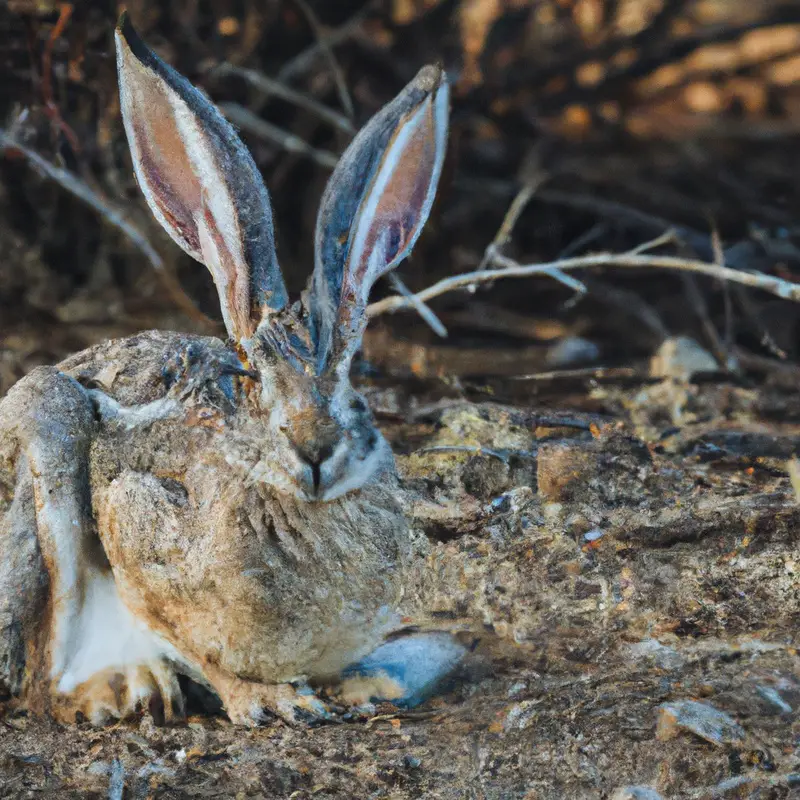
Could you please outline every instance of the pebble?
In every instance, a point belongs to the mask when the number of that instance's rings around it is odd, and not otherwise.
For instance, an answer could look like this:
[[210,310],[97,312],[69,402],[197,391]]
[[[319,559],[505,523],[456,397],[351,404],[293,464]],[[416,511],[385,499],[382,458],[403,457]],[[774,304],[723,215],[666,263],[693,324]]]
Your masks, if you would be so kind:
[[408,769],[414,770],[419,769],[422,763],[419,758],[409,754],[406,754],[403,759],[404,766]]
[[595,363],[600,357],[600,350],[597,344],[581,337],[569,336],[562,339],[548,349],[546,356],[546,362],[549,367],[554,369],[570,367],[580,364],[588,364]]
[[504,731],[517,730],[523,730],[529,727],[534,723],[538,716],[538,711],[537,707],[541,704],[542,700],[526,700],[513,704],[508,710],[503,725]]
[[507,691],[507,697],[512,698],[517,697],[522,694],[527,690],[528,686],[526,682],[519,681],[511,685]]
[[685,659],[683,655],[672,648],[662,644],[654,639],[646,639],[639,642],[629,645],[629,652],[634,658],[648,661],[657,668],[670,670],[680,668],[685,663]]
[[656,737],[662,741],[673,738],[682,729],[689,731],[706,741],[716,746],[739,745],[744,742],[746,734],[743,728],[730,716],[707,703],[689,700],[683,700],[672,703],[667,703],[660,706]]
[[652,788],[644,786],[624,786],[616,789],[611,796],[610,800],[662,800],[662,795]]
[[651,359],[650,368],[651,376],[655,378],[670,378],[683,382],[689,382],[696,373],[716,372],[720,369],[714,357],[692,338],[680,336],[666,339]]

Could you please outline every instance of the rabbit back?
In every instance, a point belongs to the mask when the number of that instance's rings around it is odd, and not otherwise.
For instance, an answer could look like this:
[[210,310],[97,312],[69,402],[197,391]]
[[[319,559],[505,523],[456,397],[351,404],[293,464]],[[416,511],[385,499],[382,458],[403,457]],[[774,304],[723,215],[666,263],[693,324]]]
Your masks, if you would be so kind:
[[138,406],[164,398],[170,387],[171,374],[175,371],[182,356],[192,349],[199,349],[218,359],[227,360],[235,357],[221,340],[214,337],[155,330],[149,330],[124,338],[105,341],[68,357],[57,365],[57,369],[74,378],[85,387],[95,388],[112,397],[123,406]]

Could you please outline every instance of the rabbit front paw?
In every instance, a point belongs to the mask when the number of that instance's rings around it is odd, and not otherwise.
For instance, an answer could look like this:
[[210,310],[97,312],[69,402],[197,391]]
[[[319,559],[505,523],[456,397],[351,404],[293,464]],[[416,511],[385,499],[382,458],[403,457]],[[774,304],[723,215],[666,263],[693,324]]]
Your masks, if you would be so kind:
[[278,684],[262,684],[240,680],[228,681],[222,699],[226,713],[233,723],[249,727],[254,727],[265,723],[272,717],[277,717],[291,725],[310,725],[337,721],[336,711],[305,685],[298,687],[288,683]]
[[55,717],[63,722],[74,722],[79,715],[95,725],[104,725],[113,721],[126,719],[148,709],[158,724],[169,724],[185,719],[185,705],[183,695],[174,671],[168,662],[160,658],[146,662],[129,666],[105,669],[95,674],[67,694],[60,694],[55,698],[53,712]]

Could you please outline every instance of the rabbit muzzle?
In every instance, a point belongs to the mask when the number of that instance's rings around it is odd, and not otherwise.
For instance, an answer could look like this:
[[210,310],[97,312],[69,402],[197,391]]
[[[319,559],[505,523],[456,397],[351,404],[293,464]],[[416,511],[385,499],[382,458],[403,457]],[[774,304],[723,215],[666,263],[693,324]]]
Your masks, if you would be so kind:
[[361,488],[384,467],[391,467],[393,460],[390,448],[376,428],[373,416],[364,398],[354,390],[347,375],[317,376],[298,371],[285,364],[256,359],[262,375],[261,389],[247,413],[266,422],[270,430],[271,450],[269,460],[277,464],[285,479],[284,486],[304,502],[330,501]]
[[297,496],[308,502],[334,500],[351,491],[357,490],[370,480],[380,467],[391,462],[391,452],[385,440],[373,428],[366,431],[343,428],[332,420],[324,420],[300,430],[283,425],[282,429],[288,443],[289,456],[287,465],[297,487]]
[[[311,409],[295,413],[292,424],[283,424],[282,429],[296,458],[296,470],[295,477],[300,489],[308,500],[320,499],[330,480],[330,462],[343,440],[344,433],[340,426],[328,415]],[[323,470],[326,479],[323,483]]]

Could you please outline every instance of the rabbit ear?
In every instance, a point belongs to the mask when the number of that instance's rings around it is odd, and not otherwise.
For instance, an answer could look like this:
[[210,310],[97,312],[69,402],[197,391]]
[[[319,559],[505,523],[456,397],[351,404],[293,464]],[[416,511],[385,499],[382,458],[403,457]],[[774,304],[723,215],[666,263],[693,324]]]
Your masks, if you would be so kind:
[[319,371],[349,358],[358,347],[366,322],[366,308],[371,287],[379,277],[399,264],[411,251],[430,212],[442,166],[446,144],[448,107],[448,89],[444,72],[434,65],[423,68],[395,99],[376,114],[358,134],[340,160],[326,188],[317,221],[315,263],[310,302],[313,335]]
[[279,311],[287,304],[287,295],[276,258],[269,196],[255,163],[234,130],[204,94],[151,52],[141,41],[124,13],[116,30],[117,63],[122,114],[137,180],[156,219],[183,250],[208,267],[216,284],[227,330],[235,340],[250,338],[264,315]]

